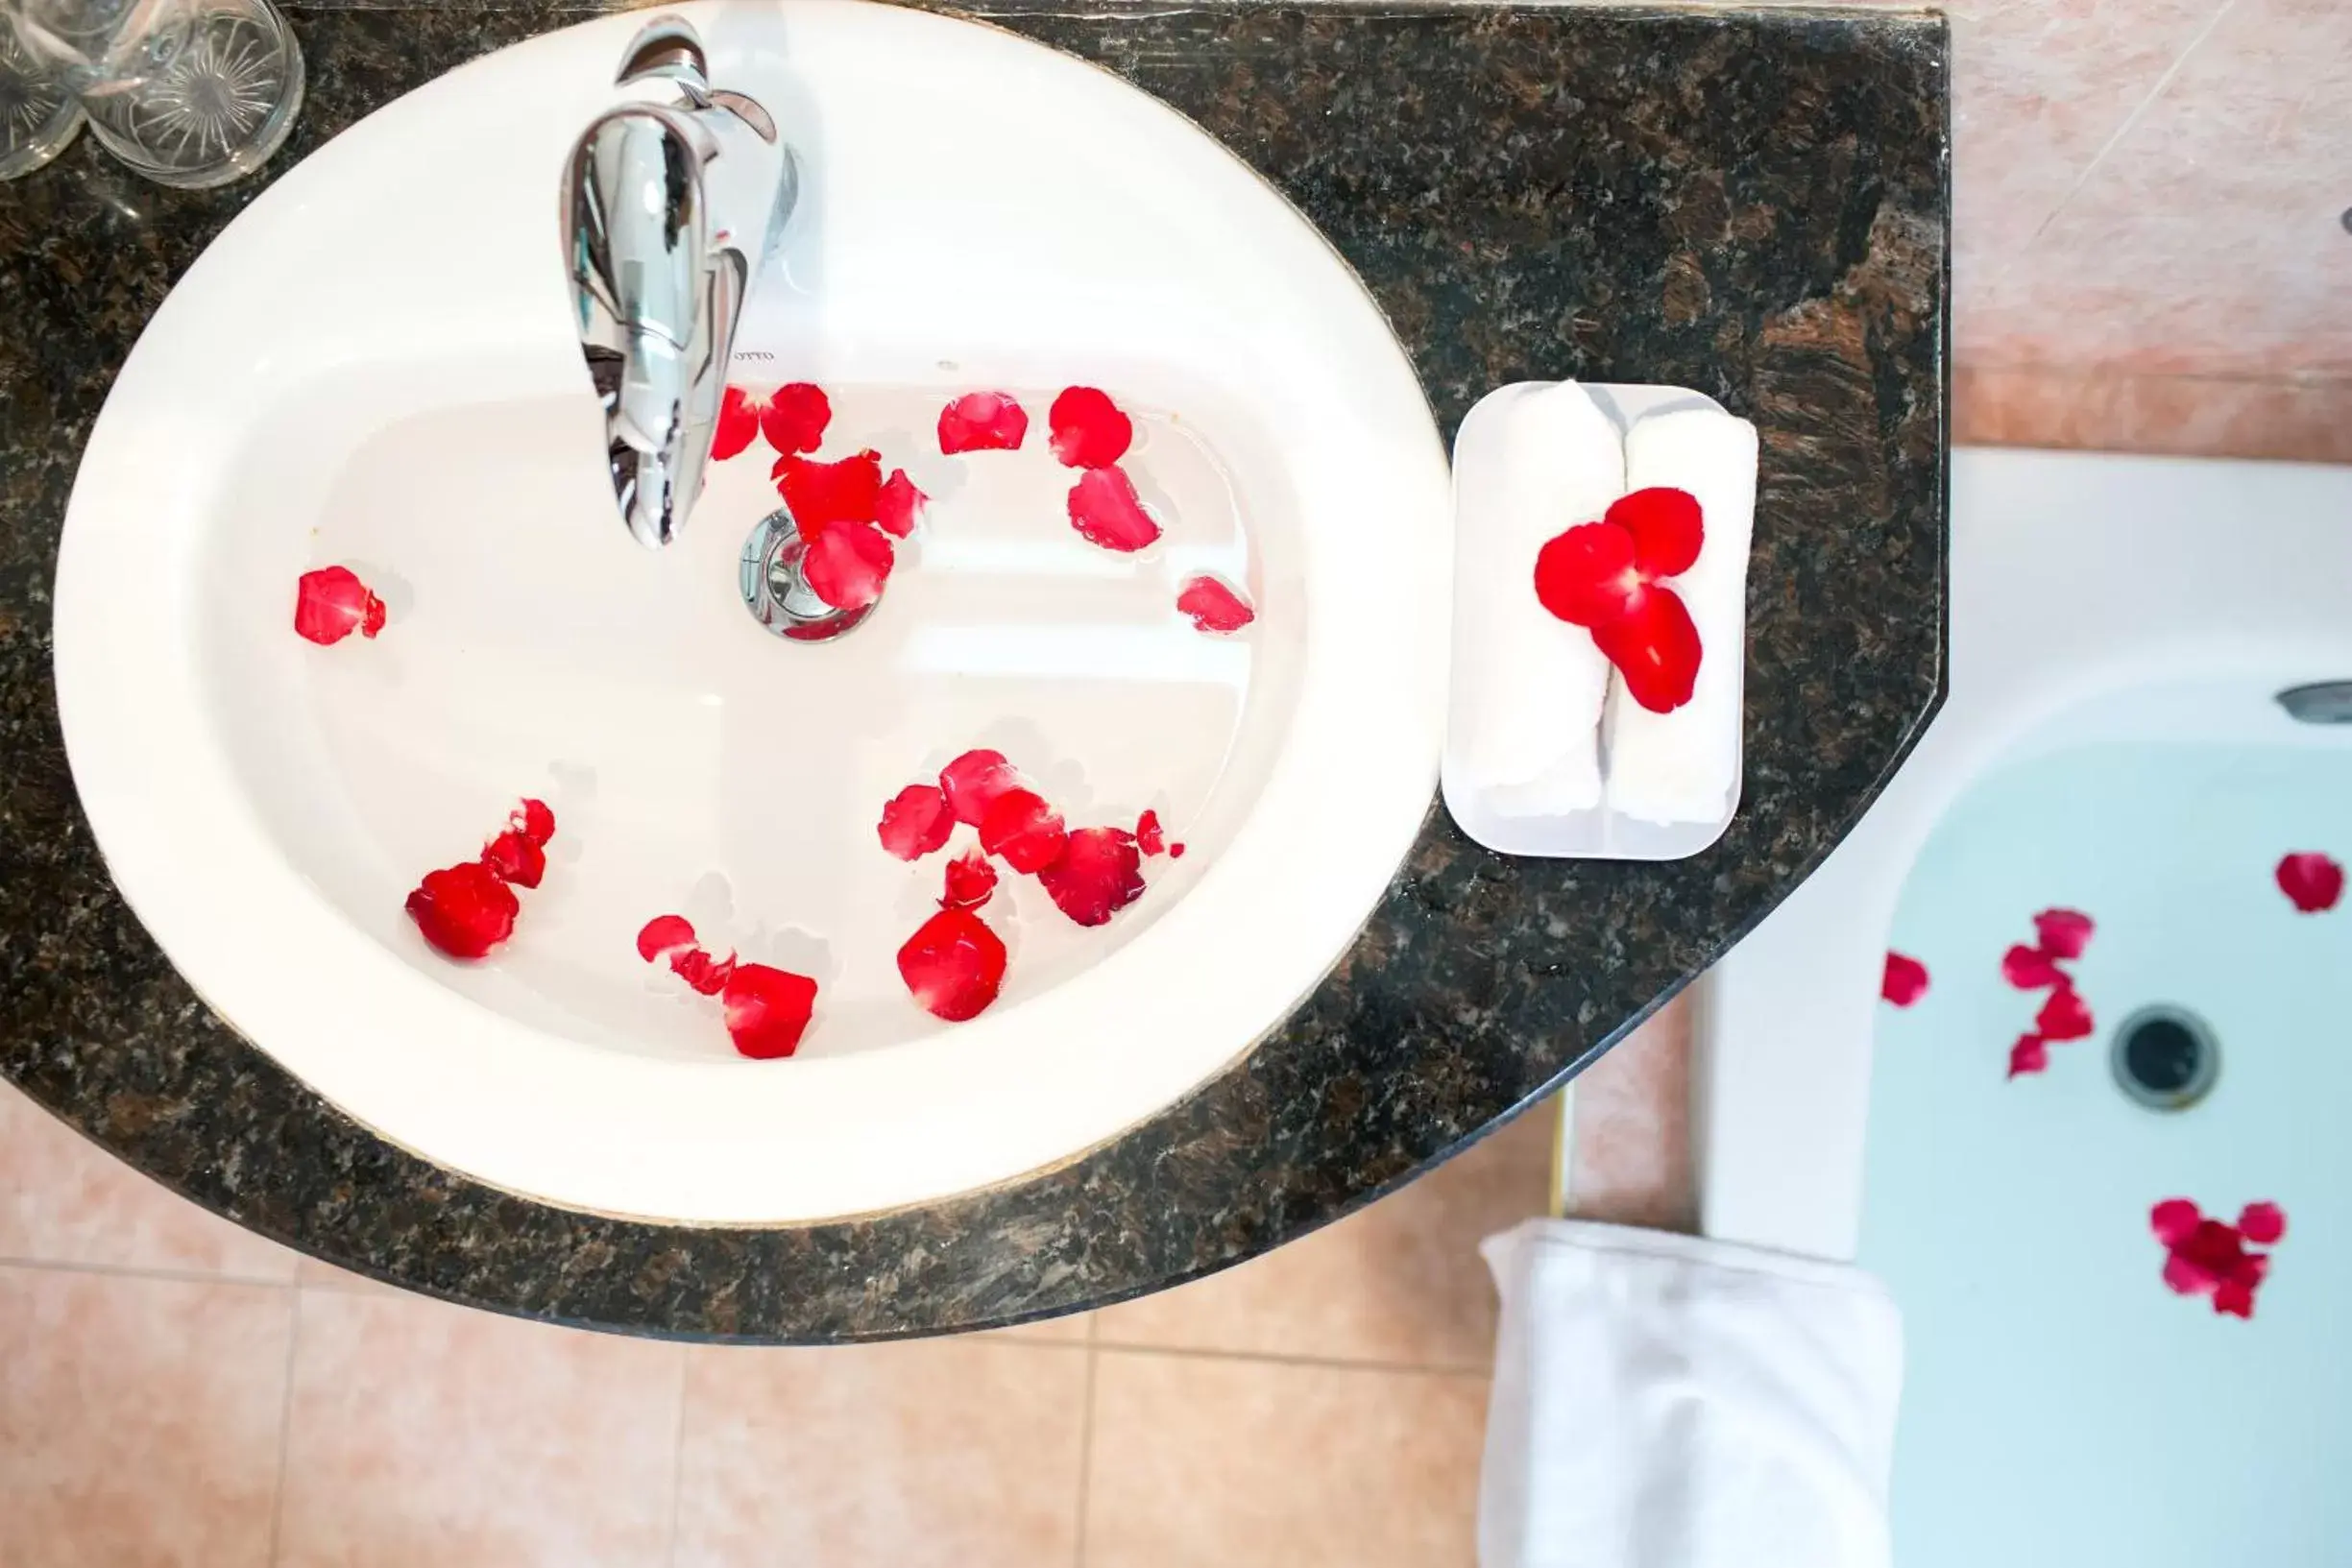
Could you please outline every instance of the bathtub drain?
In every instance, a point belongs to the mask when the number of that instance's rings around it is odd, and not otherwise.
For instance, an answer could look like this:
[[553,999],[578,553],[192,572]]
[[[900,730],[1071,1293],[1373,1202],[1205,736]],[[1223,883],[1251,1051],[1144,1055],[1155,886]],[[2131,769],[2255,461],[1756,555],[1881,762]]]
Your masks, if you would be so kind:
[[2115,1031],[2111,1048],[2111,1068],[2118,1085],[2127,1098],[2151,1110],[2178,1111],[2190,1108],[2209,1094],[2219,1077],[2219,1048],[2209,1026],[2197,1015],[2170,1004],[2154,1004],[2132,1013]]

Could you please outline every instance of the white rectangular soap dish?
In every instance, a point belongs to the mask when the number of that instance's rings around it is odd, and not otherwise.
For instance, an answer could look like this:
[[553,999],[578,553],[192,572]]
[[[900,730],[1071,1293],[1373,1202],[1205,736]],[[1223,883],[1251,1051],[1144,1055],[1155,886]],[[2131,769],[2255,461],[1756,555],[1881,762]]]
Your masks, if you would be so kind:
[[[1697,855],[1720,839],[1738,809],[1745,752],[1718,816],[1711,821],[1661,824],[1632,817],[1607,808],[1535,815],[1511,814],[1501,807],[1497,791],[1482,788],[1458,762],[1454,727],[1450,722],[1442,773],[1442,796],[1451,815],[1472,840],[1498,853],[1530,857],[1671,860]],[[1456,547],[1494,520],[1463,504],[1465,475],[1497,460],[1493,450],[1499,412],[1515,398],[1558,383],[1517,382],[1496,388],[1472,408],[1458,430],[1454,446]],[[1595,404],[1623,431],[1643,416],[1690,408],[1724,409],[1713,398],[1691,389],[1661,385],[1581,383]],[[1457,559],[1454,614],[1457,630],[1500,592],[1533,593],[1533,581],[1475,582]],[[1479,672],[1466,667],[1459,634],[1454,646],[1452,712],[1464,711],[1458,693]],[[1744,720],[1744,616],[1740,639],[1740,712]]]

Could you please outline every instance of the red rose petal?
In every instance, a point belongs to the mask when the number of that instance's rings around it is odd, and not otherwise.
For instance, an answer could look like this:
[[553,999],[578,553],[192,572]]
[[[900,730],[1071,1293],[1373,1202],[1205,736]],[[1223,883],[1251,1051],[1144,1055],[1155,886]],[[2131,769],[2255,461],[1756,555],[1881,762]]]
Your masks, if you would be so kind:
[[2174,1198],[2158,1202],[2150,1211],[2151,1231],[2170,1249],[2186,1242],[2202,1218],[2198,1206],[2192,1200]]
[[1176,602],[1178,611],[1192,619],[1197,629],[1204,633],[1227,634],[1238,630],[1254,620],[1255,613],[1246,600],[1221,581],[1211,576],[1194,576],[1182,584]]
[[674,914],[656,916],[642,929],[636,939],[637,951],[645,962],[652,962],[665,955],[695,947],[696,935],[693,927],[682,917]]
[[947,842],[957,820],[950,808],[948,795],[935,784],[910,784],[885,805],[877,831],[883,848],[897,858],[911,861],[939,849]]
[[322,645],[335,644],[356,631],[365,638],[374,639],[385,624],[386,607],[354,573],[339,565],[305,572],[298,580],[298,595],[293,627],[303,638]]
[[2089,916],[2072,909],[2050,908],[2040,912],[2033,917],[2039,947],[2049,957],[2072,960],[2081,957],[2095,929],[2095,924]]
[[727,386],[723,392],[721,407],[716,420],[711,456],[714,461],[723,461],[734,457],[745,450],[760,432],[760,405],[740,387]]
[[961,754],[943,769],[938,780],[957,821],[977,827],[999,796],[1008,790],[1024,786],[1025,781],[1001,753],[991,750],[978,749]]
[[672,971],[696,992],[704,996],[717,995],[724,989],[738,966],[735,955],[731,953],[724,959],[715,959],[707,952],[697,947],[690,947],[670,954],[669,961]]
[[1094,544],[1128,554],[1143,549],[1160,538],[1160,528],[1144,508],[1130,479],[1121,468],[1109,467],[1086,470],[1068,494],[1067,509],[1070,520],[1079,533]]
[[788,452],[779,459],[770,472],[802,538],[812,543],[829,527],[839,522],[873,522],[878,516],[882,482],[879,454],[869,449],[834,462],[820,462]]
[[2067,983],[2053,991],[2036,1016],[2034,1028],[2046,1039],[2052,1042],[2062,1042],[2084,1038],[2093,1033],[2094,1022],[2091,1010],[2072,985]]
[[1909,956],[1890,951],[1886,956],[1882,977],[1881,999],[1899,1007],[1910,1007],[1927,993],[1929,983],[1928,971],[1923,963]]
[[949,860],[945,870],[943,896],[940,902],[942,908],[976,908],[985,904],[992,895],[999,879],[995,867],[983,852],[975,847]]
[[2009,1058],[2007,1077],[2012,1079],[2020,1075],[2043,1073],[2047,1068],[2049,1059],[2046,1042],[2039,1035],[2027,1034],[2023,1036],[2013,1045]]
[[791,1056],[810,1021],[818,988],[814,979],[761,964],[737,964],[723,981],[722,1001],[726,1025],[738,1052],[757,1060]]
[[1031,875],[1041,871],[1061,857],[1068,839],[1061,815],[1037,794],[1026,788],[1011,788],[996,796],[979,824],[982,848],[991,855],[1002,856],[1014,871]]
[[1181,842],[1175,842],[1170,844],[1168,854],[1171,858],[1180,858],[1186,854],[1186,845]]
[[829,398],[820,388],[809,383],[790,383],[777,389],[760,411],[760,428],[773,447],[781,453],[812,452],[819,446],[832,417]]
[[1682,597],[1668,587],[1645,588],[1633,614],[1592,629],[1594,642],[1618,669],[1628,694],[1640,706],[1654,712],[1669,712],[1690,701],[1703,654],[1698,631]]
[[524,798],[509,819],[509,828],[542,848],[552,839],[556,830],[554,814],[545,802],[532,798]]
[[941,452],[950,455],[976,450],[1017,449],[1025,440],[1029,420],[1025,410],[1008,395],[998,392],[974,392],[958,398],[941,411],[936,427]]
[[1116,911],[1133,902],[1146,888],[1140,873],[1140,853],[1134,836],[1120,829],[1094,827],[1071,831],[1062,858],[1038,873],[1038,880],[1065,915],[1079,926],[1092,927],[1106,923]]
[[545,850],[519,830],[510,828],[493,838],[482,853],[481,863],[505,882],[526,888],[538,888],[545,874],[546,859]]
[[2237,1281],[2226,1281],[2216,1287],[2213,1301],[2214,1311],[2219,1315],[2235,1315],[2249,1319],[2253,1314],[2254,1294],[2252,1287]]
[[2300,913],[2327,912],[2340,902],[2347,880],[2342,865],[2322,853],[2307,852],[2287,855],[2279,861],[2274,875],[2278,885]]
[[938,1018],[953,1022],[966,1021],[983,1011],[999,995],[1007,958],[1003,942],[985,923],[966,908],[946,908],[930,917],[899,950],[896,964],[916,1003]]
[[2264,1200],[2245,1205],[2238,1220],[2238,1227],[2245,1240],[2260,1245],[2275,1245],[2283,1237],[2286,1226],[2286,1217],[2278,1205]]
[[1124,456],[1132,442],[1132,422],[1104,393],[1091,387],[1071,387],[1062,392],[1053,402],[1048,416],[1052,448],[1057,460],[1068,467],[1093,469],[1110,466]]
[[1546,543],[1538,553],[1533,583],[1540,602],[1555,616],[1575,625],[1593,629],[1631,615],[1639,605],[1643,591],[1633,534],[1611,522],[1588,522],[1569,529]]
[[2013,944],[2004,954],[2001,963],[2001,974],[2009,985],[2024,990],[2036,990],[2068,983],[2066,975],[2048,954],[2036,948]]
[[1704,531],[1700,503],[1689,493],[1675,488],[1652,487],[1631,493],[1610,506],[1603,520],[1625,529],[1633,538],[1635,566],[1651,579],[1678,575],[1695,566],[1703,544]]
[[828,527],[808,543],[802,570],[812,591],[827,604],[843,611],[861,610],[877,601],[894,567],[894,549],[888,537],[866,523],[842,523]]
[[521,906],[515,894],[497,875],[476,860],[427,873],[405,901],[405,909],[430,946],[450,956],[465,959],[480,958],[511,935]]
[[2212,1291],[2218,1283],[2215,1277],[2177,1252],[2169,1253],[2161,1274],[2162,1282],[2176,1293],[2187,1295]]
[[1141,854],[1146,856],[1156,856],[1165,851],[1164,832],[1155,810],[1147,809],[1140,814],[1134,833]]
[[903,470],[894,470],[882,486],[878,495],[876,521],[887,533],[899,539],[909,538],[916,526],[929,498],[909,477]]

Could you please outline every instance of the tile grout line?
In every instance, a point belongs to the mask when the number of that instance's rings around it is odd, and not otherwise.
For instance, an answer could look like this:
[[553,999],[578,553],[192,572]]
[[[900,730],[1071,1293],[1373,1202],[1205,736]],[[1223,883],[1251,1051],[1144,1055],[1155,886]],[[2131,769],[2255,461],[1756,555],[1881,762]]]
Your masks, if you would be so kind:
[[677,1348],[677,1382],[678,1403],[674,1426],[670,1505],[666,1561],[669,1568],[675,1568],[679,1551],[679,1527],[682,1510],[684,1443],[687,1423],[689,1359],[693,1347],[681,1343]]
[[1438,1377],[1489,1376],[1492,1367],[1484,1364],[1394,1362],[1179,1346],[1162,1346],[1129,1342],[1103,1341],[1090,1349],[1090,1355],[1104,1352],[1120,1355],[1167,1357],[1172,1359],[1224,1362],[1305,1368]]
[[280,1425],[269,1534],[268,1564],[274,1568],[280,1562],[285,1495],[291,1445],[291,1424],[303,1293],[296,1289],[292,1297],[280,1411]]
[[289,1291],[300,1289],[297,1282],[291,1278],[280,1280],[242,1274],[57,1260],[0,1255],[0,1268],[15,1268],[47,1272],[79,1273],[105,1277],[211,1285],[227,1285]]
[[2206,22],[2175,57],[2146,94],[2091,158],[2075,181],[2001,271],[2004,277],[2022,254],[2034,247],[2066,210],[2101,165],[2151,108],[2234,8],[2237,0],[2222,0]]
[[1073,1568],[1084,1568],[1090,1502],[1091,1459],[1095,1430],[1095,1407],[1100,1351],[1094,1340],[1095,1320],[1089,1319],[1081,1411],[1080,1446],[1075,1521]]

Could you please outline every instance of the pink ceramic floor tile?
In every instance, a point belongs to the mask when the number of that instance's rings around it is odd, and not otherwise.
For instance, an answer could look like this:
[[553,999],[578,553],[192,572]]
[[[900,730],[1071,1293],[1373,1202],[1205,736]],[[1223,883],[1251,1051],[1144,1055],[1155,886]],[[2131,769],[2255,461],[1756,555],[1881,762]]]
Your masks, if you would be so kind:
[[291,1280],[296,1255],[169,1192],[54,1118],[12,1086],[0,1082],[0,1258],[217,1274],[249,1279]]
[[0,1266],[0,1565],[30,1568],[263,1568],[268,1559],[293,1298],[283,1288]]
[[303,1289],[296,1342],[279,1562],[281,1568],[600,1568],[663,1562],[670,1526],[684,1350],[677,1345],[549,1327],[386,1291]]

